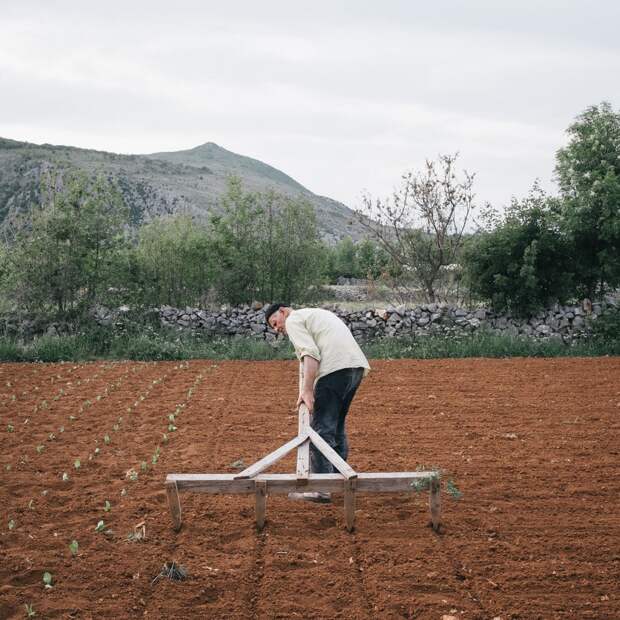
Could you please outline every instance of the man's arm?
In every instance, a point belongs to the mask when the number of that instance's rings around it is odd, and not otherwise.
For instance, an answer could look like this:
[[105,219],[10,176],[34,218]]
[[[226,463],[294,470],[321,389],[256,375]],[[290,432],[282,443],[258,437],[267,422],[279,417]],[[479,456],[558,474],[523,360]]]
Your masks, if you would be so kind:
[[303,401],[312,415],[314,408],[314,384],[318,371],[319,365],[319,361],[308,355],[304,356],[302,361],[303,365],[303,384],[297,403],[297,407],[299,407]]

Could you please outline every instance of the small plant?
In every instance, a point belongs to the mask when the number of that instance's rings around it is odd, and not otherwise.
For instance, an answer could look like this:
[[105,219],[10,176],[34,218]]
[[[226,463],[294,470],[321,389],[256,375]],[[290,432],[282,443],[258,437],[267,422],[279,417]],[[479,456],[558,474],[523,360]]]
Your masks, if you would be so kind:
[[446,490],[455,500],[459,500],[463,494],[456,486],[453,479],[448,479],[446,486]]
[[120,428],[119,424],[114,424],[113,429],[116,432],[118,432]]
[[65,429],[64,430],[64,426],[61,426],[59,429],[59,433],[63,433]]
[[54,433],[50,433],[48,437],[48,441],[54,441],[56,437]]
[[143,472],[147,471],[148,467],[148,465],[146,461],[142,461],[140,467]]
[[168,437],[166,433],[163,433],[162,436],[162,442],[165,444],[169,443],[168,442]]
[[174,424],[170,423],[168,426],[168,430],[169,432],[173,432],[177,430],[177,428]]
[[31,498],[28,504],[28,508],[32,510],[34,509],[34,500],[32,499]]
[[104,522],[104,520],[99,520],[95,528],[95,531],[98,532],[104,532],[106,528],[106,526]]
[[26,614],[26,618],[31,618],[36,616],[36,612],[34,611],[33,606],[32,604],[25,604]]
[[65,472],[63,472],[62,477],[63,482],[65,482],[69,480],[69,475]]
[[100,448],[98,447],[96,447],[94,451],[94,455],[96,456],[99,455],[100,451]]
[[81,466],[81,462],[80,459],[76,459],[74,462],[74,468],[77,470],[79,470]]
[[11,464],[6,464],[5,466],[5,470],[7,471],[11,471],[12,467]]
[[109,512],[111,509],[111,505],[109,501],[107,500],[106,499],[103,510],[106,512]]
[[109,444],[111,440],[109,436],[109,435],[106,434],[104,437],[104,441],[105,445],[107,445]]
[[10,433],[14,432],[14,427],[13,425],[9,423],[7,426],[7,431]]
[[12,518],[8,523],[8,528],[9,530],[13,530],[15,527],[15,522]]
[[52,588],[53,578],[52,574],[46,571],[43,575],[43,582],[45,586],[45,588],[51,589]]
[[123,488],[120,493],[120,494],[122,497],[126,496],[127,492],[125,488]]
[[44,445],[38,445],[36,448],[37,453],[40,454],[44,451],[45,447]]
[[75,556],[77,555],[79,547],[78,541],[77,540],[73,540],[69,545],[69,549],[72,555]]

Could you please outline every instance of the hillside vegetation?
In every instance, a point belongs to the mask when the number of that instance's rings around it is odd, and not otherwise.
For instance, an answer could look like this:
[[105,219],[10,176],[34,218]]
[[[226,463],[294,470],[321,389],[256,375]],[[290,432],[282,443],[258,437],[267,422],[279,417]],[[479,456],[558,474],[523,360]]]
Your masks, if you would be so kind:
[[358,240],[363,231],[351,210],[337,201],[316,195],[282,172],[258,160],[233,153],[213,143],[207,143],[189,150],[145,155],[123,155],[68,146],[40,145],[0,138],[0,230],[15,226],[21,215],[40,202],[40,181],[49,170],[83,171],[89,175],[99,174],[106,177],[120,189],[123,199],[131,214],[131,223],[136,227],[159,216],[183,214],[205,221],[209,214],[221,211],[221,198],[227,192],[228,181],[231,176],[237,177],[249,192],[271,192],[308,203],[316,214],[317,225],[322,238],[329,242],[348,236]]

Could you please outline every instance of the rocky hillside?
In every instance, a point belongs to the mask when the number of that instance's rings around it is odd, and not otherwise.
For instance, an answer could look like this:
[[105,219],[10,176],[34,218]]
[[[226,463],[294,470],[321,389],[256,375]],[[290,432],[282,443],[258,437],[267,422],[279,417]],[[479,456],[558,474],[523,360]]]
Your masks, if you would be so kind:
[[42,174],[51,167],[63,169],[81,169],[91,173],[102,173],[116,180],[131,211],[132,221],[136,226],[158,215],[180,213],[188,213],[204,219],[210,211],[218,210],[219,199],[226,189],[227,178],[232,175],[240,177],[246,191],[273,191],[292,197],[303,197],[314,207],[322,236],[329,241],[348,236],[358,239],[363,232],[351,210],[341,203],[312,193],[286,174],[260,161],[230,152],[213,143],[207,143],[189,150],[141,155],[125,155],[66,146],[40,145],[0,138],[0,229],[10,226],[19,214],[38,202],[39,182]]

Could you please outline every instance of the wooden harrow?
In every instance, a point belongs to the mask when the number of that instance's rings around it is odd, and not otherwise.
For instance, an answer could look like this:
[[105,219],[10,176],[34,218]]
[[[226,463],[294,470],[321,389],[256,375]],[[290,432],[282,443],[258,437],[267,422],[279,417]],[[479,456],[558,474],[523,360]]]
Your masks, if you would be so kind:
[[[432,525],[435,530],[439,530],[441,505],[439,473],[435,471],[356,473],[310,426],[310,417],[306,405],[302,404],[299,409],[299,423],[297,436],[237,474],[168,474],[165,483],[168,502],[175,531],[182,526],[182,515],[179,492],[194,492],[228,494],[255,494],[256,525],[259,530],[265,526],[266,500],[269,494],[282,494],[298,491],[342,492],[344,496],[344,508],[347,531],[354,530],[356,493],[389,492],[412,492],[421,486],[429,486],[429,505]],[[327,474],[310,473],[310,447],[311,443],[330,461],[339,473]],[[261,473],[297,448],[297,465],[295,474],[265,474]]]

